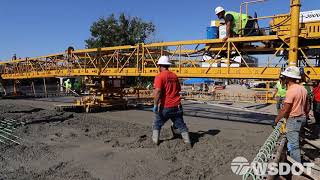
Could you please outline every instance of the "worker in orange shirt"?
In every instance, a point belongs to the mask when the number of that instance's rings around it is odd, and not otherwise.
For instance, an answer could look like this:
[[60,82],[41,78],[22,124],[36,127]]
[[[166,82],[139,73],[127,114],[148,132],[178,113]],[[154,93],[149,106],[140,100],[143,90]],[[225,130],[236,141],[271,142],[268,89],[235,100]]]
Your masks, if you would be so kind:
[[276,124],[283,118],[287,118],[286,127],[287,131],[286,136],[288,143],[288,149],[292,158],[296,161],[301,163],[300,144],[299,139],[301,130],[306,122],[306,113],[310,111],[308,111],[308,102],[307,91],[304,87],[297,83],[297,80],[301,80],[301,76],[300,71],[298,67],[288,67],[285,71],[281,73],[284,77],[284,81],[287,85],[288,89],[287,90],[285,99],[284,104],[275,120]]
[[156,117],[153,124],[153,128],[152,139],[154,143],[158,145],[159,143],[160,130],[167,120],[171,119],[173,126],[173,130],[177,129],[181,135],[183,139],[186,144],[191,146],[191,143],[187,127],[184,121],[183,116],[183,111],[181,103],[181,98],[179,92],[181,91],[181,87],[177,75],[169,71],[169,68],[171,64],[168,56],[161,56],[157,64],[159,65],[160,73],[155,77],[154,84],[154,104],[153,111]]

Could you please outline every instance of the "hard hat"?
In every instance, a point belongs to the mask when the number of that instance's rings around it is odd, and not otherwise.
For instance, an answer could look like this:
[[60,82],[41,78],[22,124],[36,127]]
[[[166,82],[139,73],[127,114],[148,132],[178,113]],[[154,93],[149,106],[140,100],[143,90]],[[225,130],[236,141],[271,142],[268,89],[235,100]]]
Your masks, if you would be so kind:
[[223,7],[219,6],[217,8],[216,6],[215,13],[216,15],[223,11],[225,11]]
[[170,61],[169,63],[170,60],[168,56],[161,56],[158,61],[157,64],[160,65],[171,65]]
[[293,67],[289,67],[285,69],[285,71],[280,74],[286,77],[297,79],[301,79],[300,69],[298,67],[292,66]]

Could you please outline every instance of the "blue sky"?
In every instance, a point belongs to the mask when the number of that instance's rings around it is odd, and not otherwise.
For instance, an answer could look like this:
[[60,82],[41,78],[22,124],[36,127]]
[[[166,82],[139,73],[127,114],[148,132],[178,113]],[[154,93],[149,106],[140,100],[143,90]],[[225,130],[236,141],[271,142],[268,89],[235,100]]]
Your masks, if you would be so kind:
[[[101,16],[107,16],[113,13],[118,14],[122,12],[132,16],[138,16],[145,20],[153,22],[156,26],[157,30],[154,39],[164,41],[203,39],[206,37],[206,27],[210,25],[210,20],[216,19],[214,12],[214,8],[218,5],[222,5],[228,10],[239,11],[240,0],[144,0],[0,0],[0,59],[5,60],[10,59],[15,52],[18,57],[30,57],[60,52],[64,51],[69,46],[74,46],[77,50],[85,47],[84,40],[90,37],[90,25]],[[270,0],[266,2],[251,6],[251,12],[256,11],[259,16],[266,15],[271,15],[289,12],[289,6],[290,0]],[[320,9],[320,0],[302,0],[302,11],[309,10]],[[262,26],[268,24],[264,22]]]

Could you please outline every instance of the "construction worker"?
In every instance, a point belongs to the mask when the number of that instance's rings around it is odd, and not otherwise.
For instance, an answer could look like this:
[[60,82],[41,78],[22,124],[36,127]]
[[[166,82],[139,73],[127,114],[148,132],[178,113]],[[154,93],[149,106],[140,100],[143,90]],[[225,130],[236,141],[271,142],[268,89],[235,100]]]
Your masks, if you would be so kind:
[[301,81],[302,83],[301,84],[307,91],[308,106],[308,110],[309,110],[306,114],[306,119],[308,124],[308,121],[310,121],[309,113],[311,109],[311,106],[313,98],[313,93],[311,87],[308,83],[309,79],[310,79],[308,75],[308,71],[306,74],[303,67],[300,67]]
[[275,88],[274,97],[275,97],[277,102],[276,105],[277,112],[279,113],[279,112],[283,105],[283,102],[285,98],[286,92],[286,86],[283,80],[283,78],[281,75],[279,80],[276,84]]
[[317,132],[316,132],[318,136],[319,139],[320,137],[320,82],[318,81],[317,81],[313,89],[313,110],[315,121],[315,123],[317,127]]
[[284,104],[274,122],[277,123],[283,118],[287,118],[286,127],[286,137],[288,141],[288,149],[292,158],[296,161],[301,163],[300,145],[299,142],[300,132],[304,125],[306,121],[306,117],[305,116],[308,111],[308,106],[307,91],[304,87],[297,83],[297,80],[300,80],[301,78],[300,72],[298,67],[288,67],[285,71],[281,73],[288,88],[286,93],[286,97],[284,101]]
[[[226,27],[226,35],[223,39],[223,41],[225,41],[229,38],[239,34],[243,31],[245,36],[246,35],[249,36],[249,35],[253,35],[253,34],[256,30],[254,21],[249,19],[251,18],[245,14],[241,14],[236,12],[228,11],[226,12],[224,8],[220,6],[217,6],[215,10],[215,14],[217,15],[219,19],[223,19],[225,21]],[[240,18],[241,20],[241,26],[242,28],[240,30]]]
[[76,78],[74,85],[74,89],[76,93],[80,94],[81,90],[81,82],[77,79]]
[[[154,104],[153,111],[155,114],[155,119],[153,125],[153,130],[152,139],[154,143],[158,145],[159,143],[160,130],[167,120],[171,119],[173,126],[172,130],[177,129],[181,135],[185,143],[191,146],[191,143],[187,127],[184,121],[183,116],[183,112],[180,95],[181,87],[177,75],[172,72],[168,70],[171,64],[168,56],[161,56],[157,63],[159,66],[160,74],[157,75],[154,80]],[[173,131],[175,136],[175,131]]]
[[72,86],[71,83],[70,79],[68,79],[64,82],[65,92],[68,93],[69,93],[71,89]]

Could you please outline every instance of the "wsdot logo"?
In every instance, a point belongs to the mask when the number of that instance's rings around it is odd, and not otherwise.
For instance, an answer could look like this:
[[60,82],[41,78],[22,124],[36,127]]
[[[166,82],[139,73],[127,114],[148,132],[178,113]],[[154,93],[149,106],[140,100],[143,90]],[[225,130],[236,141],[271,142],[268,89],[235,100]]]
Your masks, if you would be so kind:
[[231,163],[231,168],[232,172],[238,175],[243,175],[247,173],[247,172],[250,168],[250,164],[246,158],[240,156],[235,158],[234,158]]
[[256,176],[279,175],[284,176],[282,175],[287,175],[291,173],[294,175],[301,175],[304,171],[308,175],[312,174],[311,173],[311,169],[316,164],[312,163],[294,163],[290,164],[285,162],[275,163],[276,162],[265,163],[255,162],[249,163],[247,159],[243,157],[239,156],[239,157],[234,158],[231,163],[231,168],[232,172],[236,174],[241,176],[245,174],[249,171],[256,175]]

